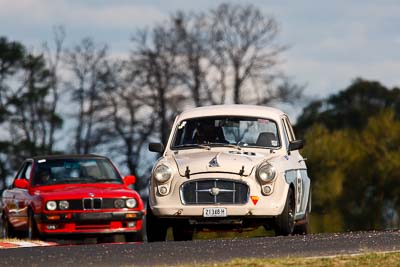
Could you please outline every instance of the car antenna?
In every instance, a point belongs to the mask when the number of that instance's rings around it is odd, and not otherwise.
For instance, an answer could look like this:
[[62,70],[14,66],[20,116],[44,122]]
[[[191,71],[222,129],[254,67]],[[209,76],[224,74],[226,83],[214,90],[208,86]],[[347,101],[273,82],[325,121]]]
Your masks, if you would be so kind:
[[186,166],[185,177],[189,179],[190,177],[190,171],[189,166]]

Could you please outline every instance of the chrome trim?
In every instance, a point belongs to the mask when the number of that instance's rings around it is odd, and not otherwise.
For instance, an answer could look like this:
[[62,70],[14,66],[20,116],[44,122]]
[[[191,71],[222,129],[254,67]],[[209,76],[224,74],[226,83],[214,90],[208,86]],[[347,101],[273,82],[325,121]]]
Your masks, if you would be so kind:
[[[226,205],[242,205],[240,206],[246,205],[250,198],[250,187],[248,183],[234,179],[214,178],[205,178],[203,179],[199,179],[195,180],[187,181],[181,184],[179,188],[179,196],[182,204],[185,205],[210,205],[208,204],[188,204],[184,201],[183,192],[183,188],[186,183],[189,183],[196,182],[196,187],[195,191],[198,192],[210,192],[210,189],[198,189],[198,182],[205,181],[214,181],[214,185],[215,187],[217,181],[225,181],[232,182],[234,186],[234,189],[220,189],[222,193],[223,191],[221,190],[228,190],[224,192],[236,192],[236,187],[235,183],[240,183],[247,186],[247,192],[246,196],[247,202],[242,204],[238,203],[234,203],[228,204]],[[196,203],[198,203],[198,194],[196,194]],[[235,202],[235,194],[233,194],[233,199]],[[214,199],[216,199],[216,196],[214,196]]]

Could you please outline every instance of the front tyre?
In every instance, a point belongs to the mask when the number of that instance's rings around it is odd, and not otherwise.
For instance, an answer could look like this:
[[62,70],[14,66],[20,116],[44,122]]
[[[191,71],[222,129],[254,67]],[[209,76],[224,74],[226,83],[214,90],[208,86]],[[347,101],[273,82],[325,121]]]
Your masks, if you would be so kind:
[[143,230],[140,230],[140,231],[132,233],[129,233],[125,234],[125,241],[128,242],[143,242]]
[[187,222],[183,223],[175,224],[172,229],[173,231],[173,235],[174,241],[189,241],[193,240],[194,228]]
[[147,203],[147,209],[146,207],[147,212],[146,217],[146,227],[147,241],[150,242],[166,241],[167,232],[168,226],[163,220],[155,216],[152,212],[149,203]]
[[275,235],[277,236],[281,235],[285,236],[293,234],[295,221],[294,222],[295,208],[294,190],[290,187],[288,191],[288,193],[285,205],[282,214],[277,217],[275,223]]
[[29,240],[37,239],[39,237],[37,225],[34,219],[34,215],[31,209],[30,211],[29,209],[28,214],[28,225],[27,236]]

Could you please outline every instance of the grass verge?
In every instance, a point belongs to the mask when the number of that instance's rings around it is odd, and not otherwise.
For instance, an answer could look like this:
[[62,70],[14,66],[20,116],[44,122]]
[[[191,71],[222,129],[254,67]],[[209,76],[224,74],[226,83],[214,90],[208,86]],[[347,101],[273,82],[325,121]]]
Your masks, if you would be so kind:
[[[196,265],[194,266],[200,267],[212,266],[225,267],[287,267],[291,266],[302,267],[324,267],[328,266],[337,267],[373,267],[377,266],[384,267],[400,267],[400,252],[389,252],[387,253],[367,253],[359,255],[352,255],[329,257],[307,258],[288,258],[266,259],[237,259],[224,263],[215,263]],[[180,267],[188,266],[192,266],[194,265],[184,265]]]

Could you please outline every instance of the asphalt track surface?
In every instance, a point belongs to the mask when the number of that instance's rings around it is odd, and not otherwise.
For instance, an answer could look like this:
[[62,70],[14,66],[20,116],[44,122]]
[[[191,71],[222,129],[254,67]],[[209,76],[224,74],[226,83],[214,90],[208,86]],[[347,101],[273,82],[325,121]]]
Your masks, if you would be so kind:
[[237,258],[258,258],[328,256],[335,255],[385,251],[400,251],[400,230],[395,231],[371,232],[354,232],[334,234],[314,234],[306,236],[272,237],[263,237],[243,239],[223,240],[201,240],[178,242],[135,243],[115,244],[99,244],[66,246],[18,248],[0,250],[0,266],[54,266],[58,267],[69,266],[136,266],[173,265],[186,264],[190,265],[204,263],[216,263],[231,260]]

